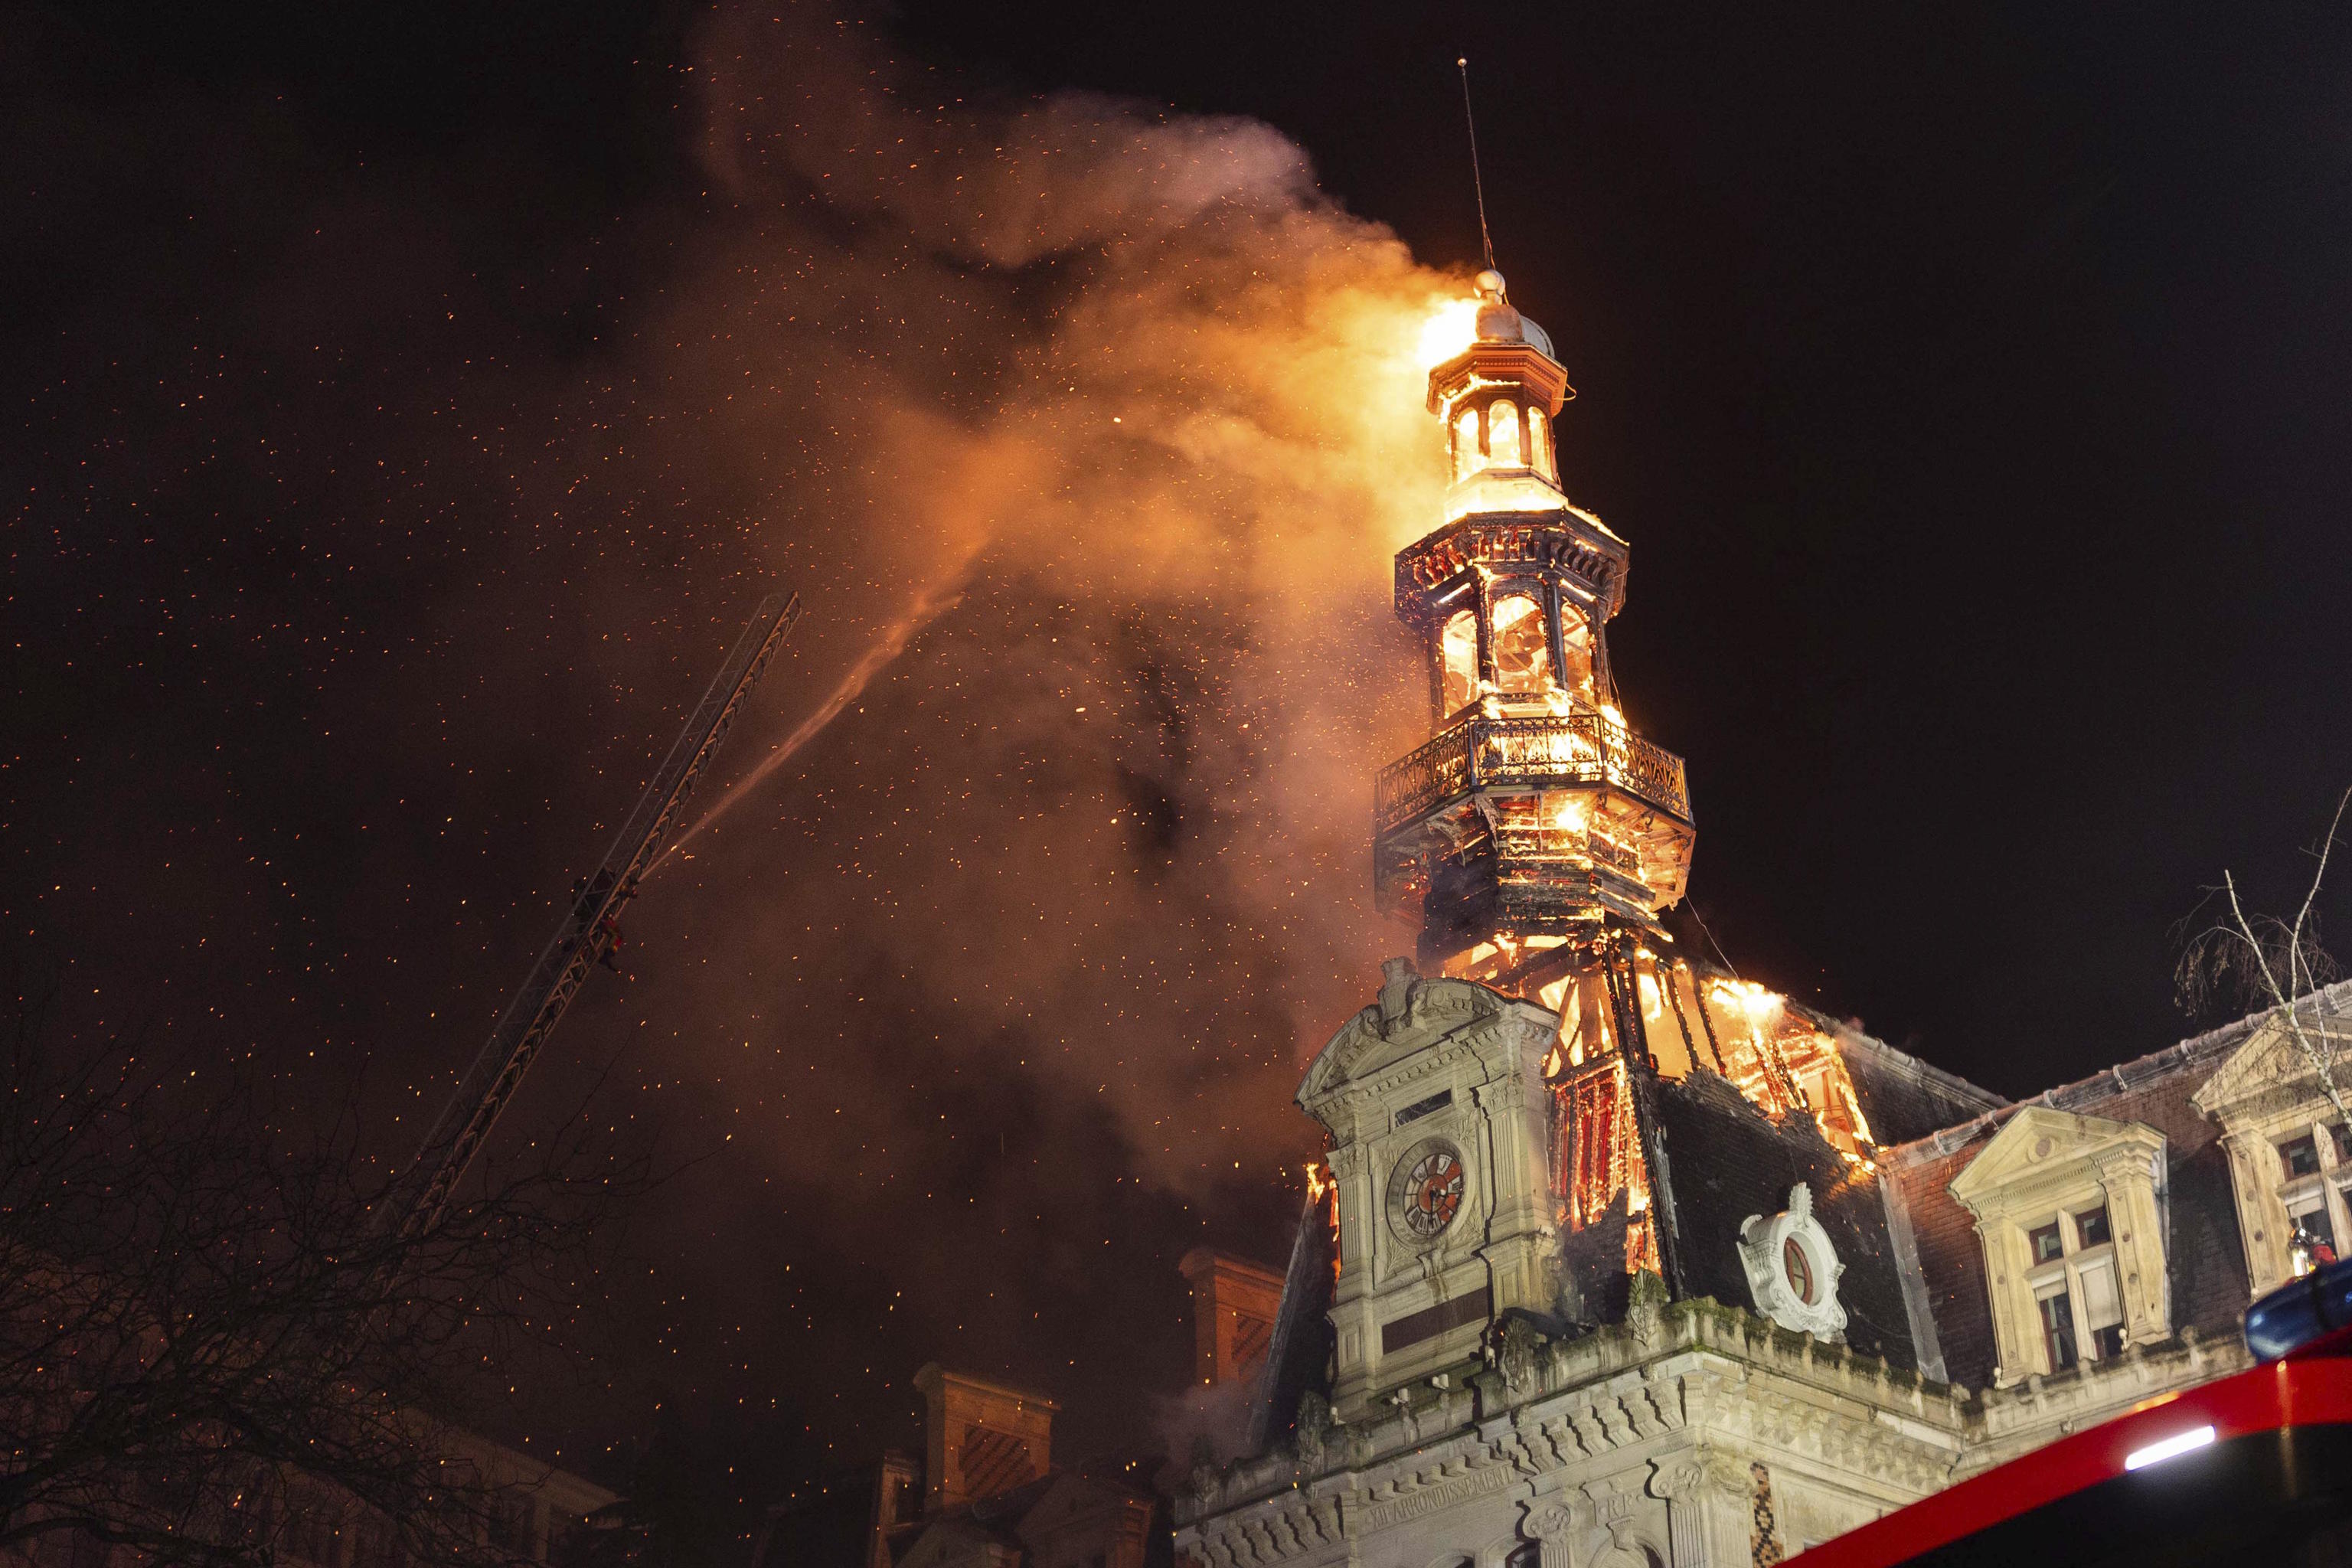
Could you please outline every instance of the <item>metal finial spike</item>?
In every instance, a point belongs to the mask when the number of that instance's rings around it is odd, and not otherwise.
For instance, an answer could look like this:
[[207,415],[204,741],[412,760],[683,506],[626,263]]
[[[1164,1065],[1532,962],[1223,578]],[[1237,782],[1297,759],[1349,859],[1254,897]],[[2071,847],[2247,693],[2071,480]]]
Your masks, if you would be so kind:
[[1496,269],[1495,255],[1487,223],[1483,194],[1483,180],[1478,159],[1475,125],[1466,68],[1466,56],[1457,58],[1457,68],[1460,74],[1465,106],[1465,124],[1468,129],[1476,202],[1486,268],[1491,271]]

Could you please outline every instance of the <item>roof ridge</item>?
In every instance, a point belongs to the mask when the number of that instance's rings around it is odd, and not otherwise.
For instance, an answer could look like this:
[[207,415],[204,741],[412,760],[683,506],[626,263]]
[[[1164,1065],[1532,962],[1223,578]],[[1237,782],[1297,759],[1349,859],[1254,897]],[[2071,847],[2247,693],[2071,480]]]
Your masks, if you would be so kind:
[[[2052,1086],[2021,1102],[2007,1104],[1901,1144],[1883,1146],[1874,1156],[1883,1163],[1910,1164],[1949,1153],[1971,1142],[1979,1131],[2006,1119],[2024,1104],[2042,1104],[2057,1110],[2094,1103],[2103,1096],[2091,1091],[2111,1079],[2110,1094],[2135,1090],[2204,1061],[2243,1042],[2277,1008],[2264,1007],[2157,1050],[2109,1066],[2084,1078]],[[2352,978],[2305,994],[2292,1004],[2298,1009],[2315,1002],[2336,1016],[2352,1007]],[[1933,1145],[1932,1151],[1920,1152],[1923,1145]]]

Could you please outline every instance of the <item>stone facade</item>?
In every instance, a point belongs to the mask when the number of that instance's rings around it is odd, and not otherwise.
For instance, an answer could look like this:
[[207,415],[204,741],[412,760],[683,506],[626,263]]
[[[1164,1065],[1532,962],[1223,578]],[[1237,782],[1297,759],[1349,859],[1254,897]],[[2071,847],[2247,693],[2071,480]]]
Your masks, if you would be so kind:
[[[1562,1289],[1574,1250],[1558,1203],[1556,1149],[1524,1150],[1515,1084],[1540,1038],[1541,1010],[1473,984],[1439,980],[1395,987],[1343,1028],[1307,1076],[1300,1096],[1331,1131],[1339,1185],[1337,1252],[1306,1247],[1326,1211],[1311,1208],[1262,1388],[1261,1452],[1224,1468],[1198,1468],[1176,1504],[1178,1557],[1201,1568],[1349,1565],[1578,1568],[1771,1563],[2156,1396],[2245,1369],[2239,1315],[2254,1293],[2240,1225],[2283,1231],[2315,1180],[2338,1202],[2352,1163],[2292,1147],[2310,1129],[2332,1137],[2331,1109],[2307,1068],[2282,1051],[2276,1021],[2256,1017],[1868,1155],[1835,1182],[1811,1118],[1765,1119],[1729,1088],[1658,1080],[1660,1121],[1677,1157],[1650,1173],[1659,1211],[1680,1235],[1686,1276],[1636,1272],[1614,1301]],[[1440,1131],[1465,1157],[1459,1211],[1418,1247],[1396,1228],[1392,1172]],[[1486,1311],[1397,1355],[1370,1353],[1378,1330],[1427,1310],[1420,1288],[1442,1279],[1455,1301],[1485,1293]],[[2077,1304],[2068,1364],[2053,1368],[2036,1301],[2059,1289]],[[1734,1214],[1793,1170],[1800,1177],[1778,1214]],[[2082,1306],[2107,1297],[2082,1281],[2104,1271],[2114,1286],[2112,1325]],[[2350,984],[2305,1002],[2327,1016],[2352,1011]],[[1841,1287],[1858,1279],[1853,1334],[1840,1331]],[[1308,1313],[1338,1328],[1323,1339],[1299,1331]],[[1777,1164],[1758,1121],[1788,1145]]]
[[[2352,1235],[2352,1141],[2274,1020],[2251,1019],[2014,1105],[1707,961],[1670,930],[1696,833],[1682,763],[1624,726],[1604,631],[1624,601],[1627,542],[1565,497],[1549,428],[1570,394],[1549,342],[1481,273],[1473,339],[1430,372],[1429,407],[1445,427],[1454,479],[1440,527],[1396,557],[1397,609],[1429,659],[1431,737],[1375,780],[1374,888],[1382,909],[1419,917],[1418,959],[1389,962],[1377,999],[1339,1029],[1307,1069],[1297,1099],[1327,1132],[1330,1205],[1309,1204],[1268,1341],[1247,1458],[1196,1467],[1177,1506],[1179,1557],[1199,1568],[1661,1568],[1775,1562],[2147,1398],[2244,1367],[2239,1313],[2319,1240]],[[2316,1022],[2352,1007],[2351,985],[2307,1000]]]
[[1446,1387],[1421,1386],[1363,1423],[1302,1427],[1282,1449],[1200,1482],[1177,1506],[1179,1556],[1212,1568],[1319,1567],[1328,1563],[1528,1565],[1536,1568],[1767,1562],[1850,1529],[1945,1483],[1967,1448],[1969,1409],[1955,1392],[1711,1300],[1668,1302],[1655,1276],[1642,1276],[1624,1321],[1570,1340],[1542,1338]]

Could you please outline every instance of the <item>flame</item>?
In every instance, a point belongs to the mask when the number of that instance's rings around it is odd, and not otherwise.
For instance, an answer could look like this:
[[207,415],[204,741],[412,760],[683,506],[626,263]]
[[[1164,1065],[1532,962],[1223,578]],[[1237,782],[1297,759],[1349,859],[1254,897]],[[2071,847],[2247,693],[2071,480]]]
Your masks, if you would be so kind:
[[1477,338],[1475,323],[1479,302],[1474,296],[1448,300],[1438,305],[1423,325],[1418,344],[1418,362],[1431,369],[1466,351]]
[[1320,1207],[1332,1239],[1331,1268],[1335,1282],[1339,1276],[1344,1260],[1340,1242],[1340,1228],[1336,1179],[1326,1163],[1318,1161],[1304,1165],[1310,1202]]
[[1864,1164],[1874,1142],[1836,1040],[1790,1010],[1785,997],[1756,983],[1716,978],[1706,985],[1705,997],[1746,1024],[1747,1038],[1727,1037],[1720,1042],[1727,1076],[1750,1102],[1775,1117],[1792,1109],[1811,1114],[1827,1140],[1851,1162]]
[[1320,1162],[1307,1163],[1303,1169],[1306,1176],[1310,1201],[1320,1202],[1334,1189],[1336,1184],[1326,1166]]

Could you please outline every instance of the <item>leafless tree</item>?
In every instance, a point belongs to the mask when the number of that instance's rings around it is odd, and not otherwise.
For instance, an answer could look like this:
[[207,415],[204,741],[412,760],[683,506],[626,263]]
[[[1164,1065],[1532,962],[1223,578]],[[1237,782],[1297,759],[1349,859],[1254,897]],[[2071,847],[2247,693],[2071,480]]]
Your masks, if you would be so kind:
[[0,1100],[0,1556],[62,1562],[72,1543],[128,1547],[142,1560],[205,1568],[259,1568],[275,1561],[286,1534],[331,1509],[356,1525],[367,1560],[481,1564],[514,1559],[512,1488],[539,1479],[480,1461],[490,1447],[446,1424],[502,1358],[562,1337],[617,1204],[646,1183],[644,1161],[593,1145],[584,1121],[465,1192],[420,1229],[370,1224],[371,1212],[404,1189],[357,1155],[349,1113],[327,1131],[291,1135],[263,1113],[252,1080],[239,1071],[189,1075],[122,1047],[65,1061],[45,1046],[41,1000],[19,995],[7,1019]]
[[2321,943],[2317,904],[2352,795],[2349,790],[2339,801],[2326,833],[2315,850],[2315,866],[2309,887],[2293,919],[2247,913],[2230,871],[2192,922],[2218,903],[2225,907],[2185,942],[2176,978],[2182,1005],[2196,1014],[2220,1004],[2230,1004],[2277,1018],[2339,1117],[2352,1122],[2344,1080],[2345,1049],[2352,1036],[2342,1015],[2311,999],[2342,976],[2340,967]]

